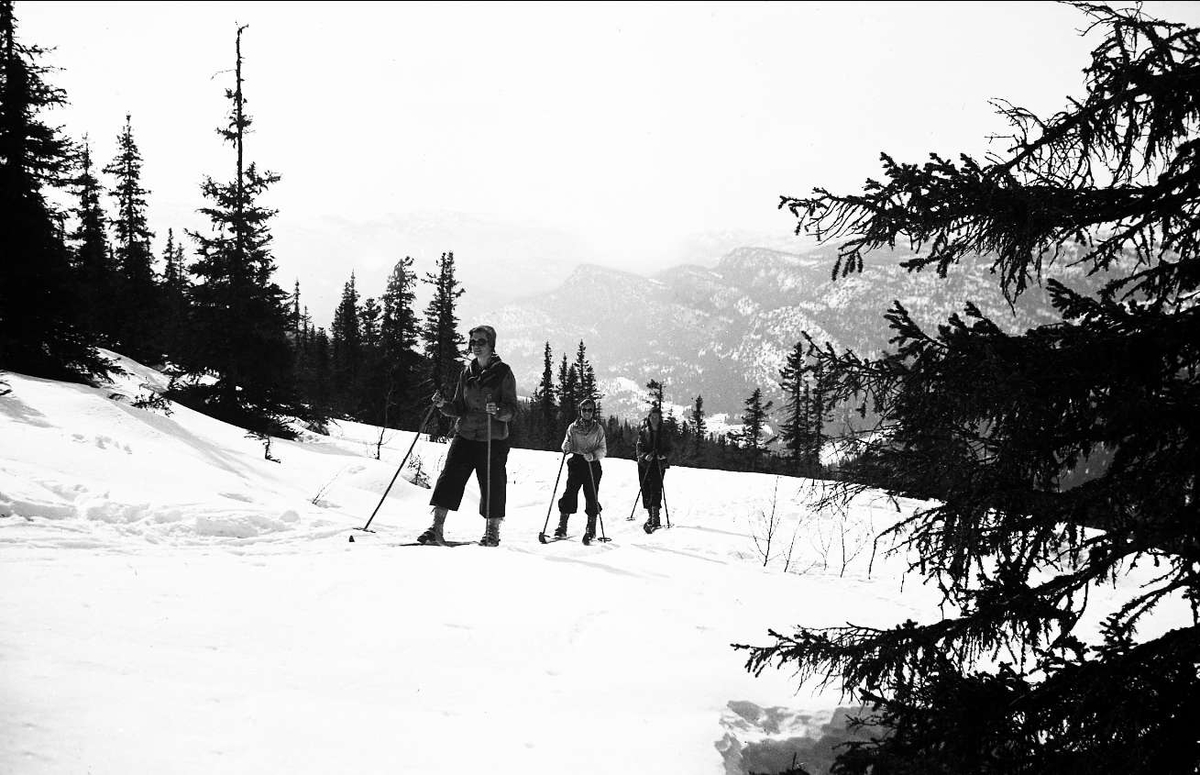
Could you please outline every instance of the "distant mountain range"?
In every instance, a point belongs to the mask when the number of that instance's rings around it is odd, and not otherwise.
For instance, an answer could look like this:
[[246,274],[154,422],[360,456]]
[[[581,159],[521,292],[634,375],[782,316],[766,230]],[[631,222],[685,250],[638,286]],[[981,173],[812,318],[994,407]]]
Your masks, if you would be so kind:
[[[498,349],[515,370],[521,394],[530,395],[541,379],[544,343],[550,342],[557,368],[564,352],[572,360],[582,339],[604,394],[604,412],[627,417],[644,413],[645,383],[653,378],[665,384],[665,396],[680,415],[701,394],[707,415],[729,414],[734,425],[755,386],[780,406],[779,373],[787,354],[806,330],[816,339],[865,354],[878,354],[892,335],[882,315],[896,298],[921,322],[932,327],[970,300],[1004,329],[1018,331],[1056,319],[1042,288],[1032,288],[1010,309],[985,261],[952,269],[944,280],[931,271],[910,274],[898,265],[907,254],[872,254],[862,274],[831,280],[836,250],[827,248],[801,255],[764,248],[745,247],[730,251],[713,266],[682,265],[649,277],[591,265],[580,266],[558,287],[484,314],[499,330]],[[1053,273],[1073,288],[1090,283],[1082,269],[1060,268]]]

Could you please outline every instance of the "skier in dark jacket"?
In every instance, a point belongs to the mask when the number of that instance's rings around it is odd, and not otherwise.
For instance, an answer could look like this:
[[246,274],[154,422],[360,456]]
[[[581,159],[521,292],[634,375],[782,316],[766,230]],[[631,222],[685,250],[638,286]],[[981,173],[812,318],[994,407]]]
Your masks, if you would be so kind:
[[563,452],[571,455],[567,464],[568,476],[562,497],[558,501],[560,520],[553,536],[560,539],[566,536],[569,517],[577,510],[579,489],[584,490],[587,525],[582,542],[589,545],[595,536],[597,515],[600,511],[598,488],[603,473],[600,461],[606,456],[607,446],[604,428],[595,416],[596,405],[592,399],[585,399],[578,404],[578,418],[568,427],[561,447]]
[[485,534],[479,542],[482,546],[498,546],[501,520],[505,517],[506,481],[506,462],[509,450],[509,422],[515,415],[518,405],[515,380],[512,370],[495,352],[496,332],[491,326],[477,326],[469,331],[469,343],[473,357],[460,376],[452,399],[447,401],[439,390],[432,399],[443,415],[457,418],[454,435],[443,467],[432,493],[433,523],[418,539],[419,543],[444,545],[443,528],[447,512],[458,510],[468,478],[474,471],[480,488],[480,514],[486,518]]
[[660,527],[660,512],[663,490],[663,478],[669,465],[669,460],[672,449],[670,435],[662,425],[662,413],[658,404],[654,404],[639,430],[635,451],[638,465],[638,473],[641,484],[642,502],[650,516],[643,526],[645,532],[652,533]]

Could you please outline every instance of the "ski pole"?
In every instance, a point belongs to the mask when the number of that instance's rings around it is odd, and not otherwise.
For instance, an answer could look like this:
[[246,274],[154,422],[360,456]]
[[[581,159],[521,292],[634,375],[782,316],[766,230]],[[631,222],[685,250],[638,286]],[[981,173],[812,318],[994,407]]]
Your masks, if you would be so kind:
[[595,481],[594,474],[591,467],[590,461],[586,461],[592,486],[592,493],[596,508],[597,517],[599,524],[601,537],[598,539],[602,542],[607,542],[611,540],[605,536],[605,534],[602,517],[602,509],[598,497],[598,492]]
[[[428,423],[436,407],[436,405],[430,407],[415,435],[412,443],[407,451],[379,502],[363,527],[354,529],[366,532],[375,532],[369,530],[369,526],[379,510],[415,447],[416,442]],[[353,541],[353,536],[351,535],[349,540]]]
[[492,414],[486,411],[487,405],[491,403],[491,391],[485,391],[485,412],[487,415],[487,442],[486,463],[487,467],[486,478],[485,519],[490,520],[490,503],[492,491],[491,484],[491,451],[492,421]]
[[639,484],[639,489],[627,521],[634,521],[634,514],[638,502],[641,498],[645,479],[650,470],[647,465],[646,472],[642,474]]
[[557,488],[568,453],[564,453],[559,467],[547,512],[546,519],[542,530],[538,536],[540,543],[547,544],[546,535],[546,531],[554,501],[554,496],[557,492]]
[[660,493],[662,498],[665,515],[668,529],[672,528],[669,516],[669,507],[667,503],[667,499],[665,493],[665,489],[664,474],[661,465],[661,460],[656,458],[656,462],[658,466]]

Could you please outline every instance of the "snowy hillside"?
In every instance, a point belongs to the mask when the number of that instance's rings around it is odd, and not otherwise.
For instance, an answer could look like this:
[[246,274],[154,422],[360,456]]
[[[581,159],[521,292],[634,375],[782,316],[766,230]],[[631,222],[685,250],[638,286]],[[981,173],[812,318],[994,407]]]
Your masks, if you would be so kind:
[[[883,626],[938,617],[936,594],[911,578],[901,587],[900,561],[877,558],[869,575],[870,537],[898,516],[883,499],[865,499],[844,513],[817,513],[809,505],[815,483],[760,475],[674,468],[666,477],[667,510],[673,528],[648,536],[628,517],[638,489],[631,461],[605,460],[601,491],[608,544],[538,543],[561,456],[514,449],[509,462],[509,508],[500,548],[411,546],[428,521],[428,490],[402,479],[395,485],[368,533],[360,533],[414,436],[388,431],[380,461],[373,458],[379,430],[349,422],[294,442],[274,440],[269,461],[261,443],[239,430],[175,405],[170,414],[134,408],[131,402],[166,383],[160,374],[123,360],[130,373],[105,390],[0,373],[10,389],[0,407],[0,773],[269,772],[736,773],[779,770],[795,749],[806,766],[823,773],[831,740],[817,741],[842,699],[837,691],[798,690],[787,672],[750,676],[730,643],[764,643],[768,628],[846,623]],[[483,531],[470,487],[462,508],[447,523],[448,538],[474,542]],[[414,447],[422,472],[435,477],[446,447],[421,438]]]

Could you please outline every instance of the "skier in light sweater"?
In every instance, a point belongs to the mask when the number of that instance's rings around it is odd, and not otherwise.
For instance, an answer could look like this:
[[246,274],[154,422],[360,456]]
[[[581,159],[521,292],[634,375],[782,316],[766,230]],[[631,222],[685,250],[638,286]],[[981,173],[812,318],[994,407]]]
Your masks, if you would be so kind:
[[571,455],[567,464],[568,476],[562,497],[558,501],[560,519],[554,534],[556,539],[566,538],[569,517],[577,510],[579,489],[584,491],[587,523],[582,542],[589,545],[595,537],[597,517],[601,509],[598,499],[598,488],[602,475],[601,461],[607,454],[607,445],[604,429],[596,417],[596,403],[590,399],[585,399],[578,404],[578,417],[567,429],[561,448],[564,453]]

